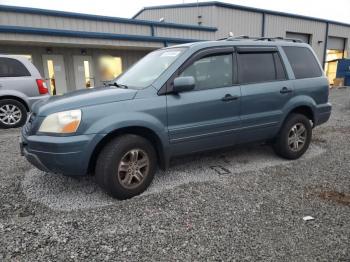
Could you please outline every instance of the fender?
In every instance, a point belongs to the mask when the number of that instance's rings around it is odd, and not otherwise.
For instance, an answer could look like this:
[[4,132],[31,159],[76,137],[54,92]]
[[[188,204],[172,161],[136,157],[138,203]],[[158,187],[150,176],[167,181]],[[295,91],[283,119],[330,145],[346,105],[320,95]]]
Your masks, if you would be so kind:
[[106,116],[93,123],[84,133],[87,134],[99,134],[96,140],[94,140],[89,149],[92,153],[96,146],[108,135],[117,131],[121,129],[128,128],[138,128],[136,127],[146,128],[153,132],[158,138],[160,142],[161,150],[165,165],[165,169],[169,163],[170,157],[169,142],[167,129],[166,125],[166,121],[165,112],[164,113],[163,122],[159,119],[149,114],[142,112],[131,112],[126,114],[120,113]]
[[283,109],[282,121],[281,121],[279,125],[278,130],[281,128],[287,117],[294,109],[298,107],[305,106],[311,109],[313,116],[315,116],[316,112],[315,113],[316,107],[316,103],[311,97],[303,95],[299,95],[290,99],[286,104]]
[[17,98],[18,98],[24,102],[27,109],[29,108],[29,103],[27,97],[22,93],[16,90],[11,90],[5,89],[7,90],[0,90],[0,99],[2,99],[4,97],[11,96]]

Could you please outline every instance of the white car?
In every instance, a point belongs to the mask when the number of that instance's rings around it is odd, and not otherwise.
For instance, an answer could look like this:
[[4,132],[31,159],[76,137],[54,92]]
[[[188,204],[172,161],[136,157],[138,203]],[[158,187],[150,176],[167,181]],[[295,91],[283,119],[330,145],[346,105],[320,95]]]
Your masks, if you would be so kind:
[[19,127],[26,123],[27,116],[33,103],[41,99],[49,97],[49,93],[44,80],[34,65],[25,57],[9,55],[0,55],[0,128],[10,128]]

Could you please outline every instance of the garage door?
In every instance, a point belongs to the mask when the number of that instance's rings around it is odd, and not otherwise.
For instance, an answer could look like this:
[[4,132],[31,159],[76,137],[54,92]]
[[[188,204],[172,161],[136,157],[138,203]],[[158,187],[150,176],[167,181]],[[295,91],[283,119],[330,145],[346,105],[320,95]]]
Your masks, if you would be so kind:
[[295,33],[293,32],[286,32],[286,38],[300,39],[302,41],[306,43],[310,43],[310,34]]
[[327,45],[327,49],[336,50],[344,50],[344,46],[345,40],[344,38],[337,37],[333,37],[329,36],[328,39]]

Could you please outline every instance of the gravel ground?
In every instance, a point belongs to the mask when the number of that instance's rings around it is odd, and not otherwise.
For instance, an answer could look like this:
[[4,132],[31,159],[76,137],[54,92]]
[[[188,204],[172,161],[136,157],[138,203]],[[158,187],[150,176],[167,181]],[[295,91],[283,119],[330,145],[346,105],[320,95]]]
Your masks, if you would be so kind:
[[[159,172],[151,188],[142,195],[126,201],[113,200],[103,193],[90,178],[75,179],[43,173],[33,168],[19,155],[18,144],[19,130],[0,130],[0,260],[27,261],[37,260],[42,261],[58,260],[73,261],[81,260],[156,261],[183,260],[211,261],[215,260],[314,261],[350,261],[350,93],[350,89],[331,90],[331,98],[334,108],[331,120],[326,124],[315,129],[312,145],[307,154],[297,161],[285,161],[274,155],[270,148],[264,145],[254,146],[245,146],[174,160],[169,172]],[[315,217],[310,221],[304,221],[303,216]]]

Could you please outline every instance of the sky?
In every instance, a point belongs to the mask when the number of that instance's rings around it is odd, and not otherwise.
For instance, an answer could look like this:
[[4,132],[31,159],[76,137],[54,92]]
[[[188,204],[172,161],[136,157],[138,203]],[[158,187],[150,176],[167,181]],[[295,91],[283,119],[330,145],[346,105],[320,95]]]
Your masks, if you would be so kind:
[[[130,18],[142,8],[148,6],[156,5],[177,4],[195,2],[195,0],[190,1],[188,0],[121,0],[0,0],[0,4],[7,5],[31,7],[67,11],[110,16]],[[226,0],[222,2],[271,10],[291,13],[333,20],[350,24],[350,0],[334,0],[330,1],[314,0],[230,0]]]

